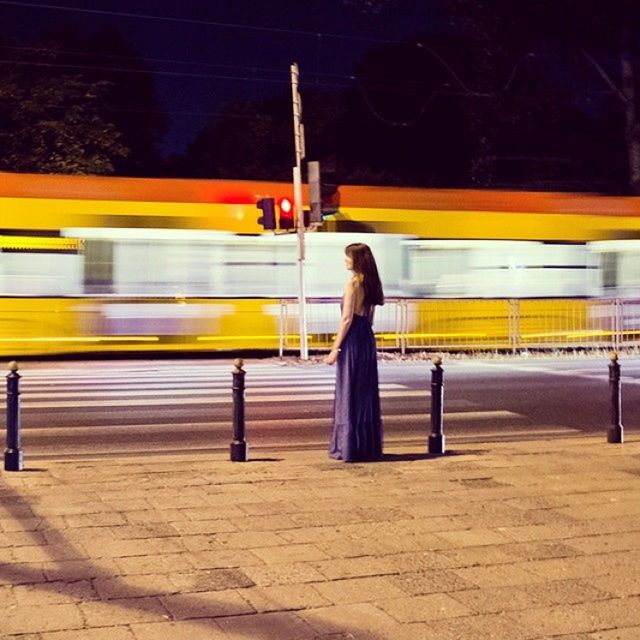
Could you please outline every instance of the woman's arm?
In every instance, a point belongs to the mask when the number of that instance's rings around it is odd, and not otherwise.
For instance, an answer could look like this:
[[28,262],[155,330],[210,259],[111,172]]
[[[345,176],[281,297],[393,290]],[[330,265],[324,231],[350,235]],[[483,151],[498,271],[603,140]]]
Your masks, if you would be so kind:
[[330,354],[324,360],[325,363],[332,364],[337,360],[341,345],[352,323],[354,310],[355,298],[355,285],[352,278],[346,284],[343,298],[342,315],[338,329]]

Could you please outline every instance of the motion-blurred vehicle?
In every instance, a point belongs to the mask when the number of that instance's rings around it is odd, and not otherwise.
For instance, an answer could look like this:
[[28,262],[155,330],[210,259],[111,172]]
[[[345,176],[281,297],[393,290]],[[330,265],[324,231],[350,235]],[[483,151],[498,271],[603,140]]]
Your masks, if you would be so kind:
[[[262,198],[292,199],[292,185],[283,183],[201,180],[172,180],[16,174],[0,174],[0,354],[10,355],[91,351],[248,349],[290,347],[296,344],[297,285],[295,233],[263,232],[256,203]],[[513,301],[528,301],[535,317],[559,317],[571,300],[574,333],[594,330],[591,300],[640,298],[640,199],[564,194],[434,190],[381,187],[344,186],[340,188],[340,209],[317,230],[306,234],[307,252],[305,272],[311,346],[321,347],[329,342],[338,318],[338,304],[345,280],[343,249],[349,242],[366,241],[374,251],[390,304],[381,309],[375,324],[381,346],[414,345],[441,345],[436,336],[457,336],[452,345],[514,346],[511,331]],[[437,329],[424,330],[426,316],[439,318]]]

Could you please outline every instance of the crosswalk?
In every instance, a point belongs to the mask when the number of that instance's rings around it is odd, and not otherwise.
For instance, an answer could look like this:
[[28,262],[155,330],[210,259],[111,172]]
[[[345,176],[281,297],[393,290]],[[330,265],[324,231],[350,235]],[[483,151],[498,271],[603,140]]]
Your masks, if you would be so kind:
[[[34,449],[50,455],[64,442],[66,452],[104,452],[117,447],[119,452],[177,450],[224,450],[228,448],[232,410],[232,367],[227,363],[161,361],[157,363],[133,362],[83,363],[81,370],[71,364],[25,368],[21,372],[21,403],[25,436]],[[322,365],[295,366],[272,363],[254,363],[246,367],[246,424],[255,445],[267,447],[326,447],[327,432],[330,428],[335,376],[335,369]],[[486,410],[462,398],[446,402],[444,419],[448,443],[548,437],[578,434],[579,430],[548,425],[531,425],[526,416],[507,410]],[[380,364],[380,389],[386,444],[424,443],[429,427],[430,395],[426,379],[418,386],[403,380],[397,371],[385,370],[385,363]]]

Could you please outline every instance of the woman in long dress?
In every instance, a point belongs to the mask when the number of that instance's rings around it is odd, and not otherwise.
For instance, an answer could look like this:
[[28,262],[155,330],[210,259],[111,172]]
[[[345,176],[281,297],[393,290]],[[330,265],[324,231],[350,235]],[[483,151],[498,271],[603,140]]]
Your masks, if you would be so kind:
[[376,345],[372,327],[375,306],[384,304],[383,290],[373,254],[367,244],[355,243],[345,247],[345,266],[352,274],[346,284],[342,304],[342,315],[338,330],[330,353],[323,361],[328,364],[337,364],[334,406],[333,431],[329,456],[344,461],[366,461],[377,460],[382,457],[382,427],[379,396]]

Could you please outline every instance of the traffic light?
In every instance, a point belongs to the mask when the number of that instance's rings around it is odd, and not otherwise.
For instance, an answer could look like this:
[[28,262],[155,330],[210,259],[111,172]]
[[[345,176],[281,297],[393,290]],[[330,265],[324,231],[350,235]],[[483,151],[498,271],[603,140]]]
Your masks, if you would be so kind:
[[325,172],[322,180],[320,173],[320,163],[317,161],[310,161],[307,166],[310,201],[309,223],[320,223],[328,216],[339,213],[340,199],[339,186],[335,181],[336,179],[335,172],[331,170]]
[[322,220],[329,216],[339,213],[340,205],[340,198],[339,185],[334,183],[326,182],[321,184],[321,210]]
[[282,230],[295,228],[294,210],[292,201],[289,198],[285,197],[279,200],[279,228]]
[[276,228],[275,207],[275,203],[274,198],[269,197],[267,198],[263,198],[257,201],[256,207],[262,211],[262,216],[257,219],[258,224],[262,225],[264,230],[273,230]]
[[[308,213],[308,224],[319,223],[322,221],[321,204],[320,165],[319,161],[309,161],[307,164],[308,179],[310,202],[310,209]],[[305,226],[307,226],[307,220],[305,220]]]

